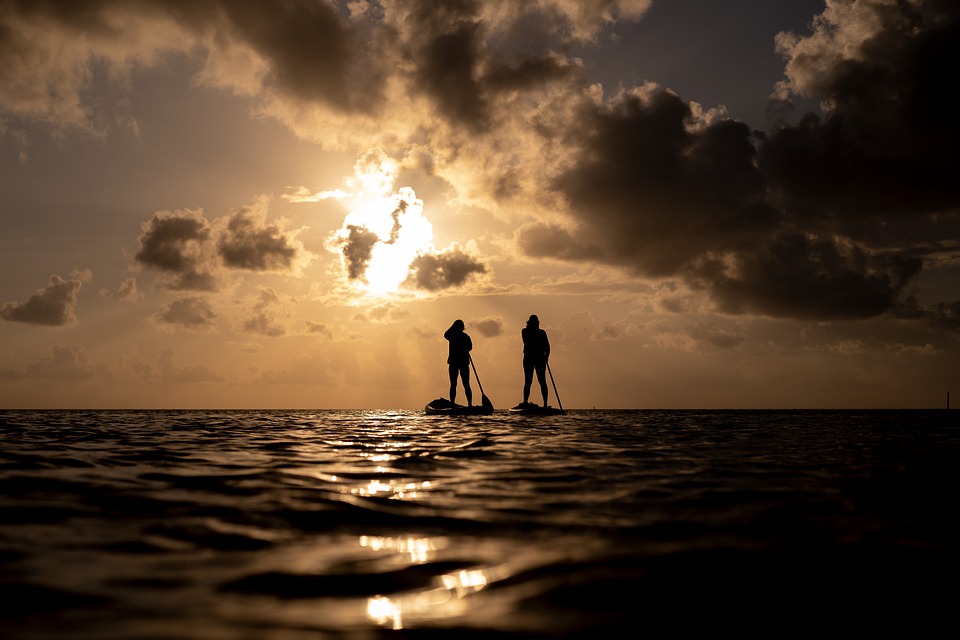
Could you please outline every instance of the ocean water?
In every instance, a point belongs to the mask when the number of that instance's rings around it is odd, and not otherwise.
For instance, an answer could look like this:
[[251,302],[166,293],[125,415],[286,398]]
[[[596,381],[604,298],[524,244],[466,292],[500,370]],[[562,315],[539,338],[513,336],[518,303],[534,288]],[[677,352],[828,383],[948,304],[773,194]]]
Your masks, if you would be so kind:
[[956,476],[960,461],[960,411],[569,411],[565,416],[523,417],[502,412],[480,417],[428,416],[419,411],[324,411],[0,411],[0,636],[5,638],[178,639],[582,638],[673,637],[694,632],[770,638],[903,633],[925,638],[956,626],[960,540]]

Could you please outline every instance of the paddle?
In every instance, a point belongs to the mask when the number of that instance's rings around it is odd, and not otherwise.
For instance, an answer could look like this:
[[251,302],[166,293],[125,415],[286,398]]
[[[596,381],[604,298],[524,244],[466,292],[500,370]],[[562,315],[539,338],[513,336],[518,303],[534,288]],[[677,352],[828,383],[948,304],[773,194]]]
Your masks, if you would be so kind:
[[483,391],[482,384],[476,371],[476,369],[471,356],[468,355],[470,362],[472,368],[479,387],[481,391],[482,401],[482,405],[491,409],[493,409],[492,403],[487,397]]
[[562,402],[560,400],[559,396],[551,369],[547,361],[547,369],[549,373],[554,390],[555,396],[557,400],[560,410],[565,413],[562,406]]

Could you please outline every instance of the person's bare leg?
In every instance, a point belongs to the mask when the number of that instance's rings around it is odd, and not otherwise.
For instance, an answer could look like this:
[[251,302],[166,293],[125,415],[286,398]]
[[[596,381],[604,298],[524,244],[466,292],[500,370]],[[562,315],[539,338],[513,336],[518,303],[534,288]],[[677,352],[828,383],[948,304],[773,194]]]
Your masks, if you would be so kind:
[[537,377],[540,387],[542,397],[543,401],[543,407],[548,407],[548,387],[546,381],[545,364],[543,368],[538,367],[537,372]]
[[451,366],[449,369],[450,388],[449,392],[450,398],[451,403],[455,403],[457,386],[457,369]]
[[523,404],[528,404],[529,398],[533,377],[533,367],[529,367],[525,365],[524,368],[524,375],[523,398]]

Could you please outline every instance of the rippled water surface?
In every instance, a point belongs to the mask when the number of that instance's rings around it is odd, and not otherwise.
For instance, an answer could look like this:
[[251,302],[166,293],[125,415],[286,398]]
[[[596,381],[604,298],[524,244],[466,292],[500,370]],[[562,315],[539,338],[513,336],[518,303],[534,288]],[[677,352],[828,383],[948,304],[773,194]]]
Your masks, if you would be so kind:
[[660,637],[697,629],[779,638],[822,631],[924,633],[954,622],[960,534],[954,488],[960,453],[957,411],[573,411],[564,416],[524,417],[504,413],[470,418],[426,416],[416,411],[104,411],[0,412],[0,634],[7,638],[308,639],[337,638],[571,638]]

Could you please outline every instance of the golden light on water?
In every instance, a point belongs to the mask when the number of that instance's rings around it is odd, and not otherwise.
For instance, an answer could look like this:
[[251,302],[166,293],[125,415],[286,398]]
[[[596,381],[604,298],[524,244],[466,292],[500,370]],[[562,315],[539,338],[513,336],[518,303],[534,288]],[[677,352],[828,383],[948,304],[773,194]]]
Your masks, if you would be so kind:
[[[441,575],[434,579],[432,586],[423,590],[390,597],[380,595],[367,599],[366,615],[377,624],[397,629],[403,628],[405,615],[409,618],[420,620],[452,617],[463,614],[466,609],[465,596],[485,588],[497,572],[489,569],[465,569]],[[409,536],[364,536],[359,537],[359,545],[374,552],[402,554],[412,564],[423,564],[434,558],[437,551],[449,547],[450,541],[446,538],[415,537]]]
[[[402,499],[417,499],[426,495],[420,490],[427,490],[432,486],[430,481],[419,482],[401,483],[392,480],[388,482],[384,482],[374,479],[365,485],[358,487],[352,487],[348,490],[350,494],[361,496],[371,496],[378,495],[382,497]],[[385,471],[383,468],[378,470]]]
[[488,579],[484,570],[477,569],[446,574],[439,578],[440,586],[416,593],[394,597],[376,596],[367,600],[367,616],[377,624],[389,626],[393,629],[402,629],[404,625],[403,619],[404,613],[416,619],[433,618],[447,618],[463,614],[466,609],[463,597],[482,589],[487,585]]
[[377,596],[368,600],[367,611],[367,615],[378,624],[383,625],[389,624],[392,629],[402,629],[402,613],[399,604],[395,603],[389,598]]
[[409,556],[410,563],[423,563],[428,561],[433,555],[436,550],[446,547],[448,542],[443,538],[384,537],[380,536],[361,536],[359,540],[360,546],[375,551],[392,551]]
[[484,588],[487,584],[487,578],[485,574],[482,570],[465,570],[452,574],[448,574],[440,577],[444,587],[454,592],[458,597],[462,597],[467,594]]

